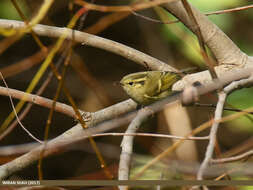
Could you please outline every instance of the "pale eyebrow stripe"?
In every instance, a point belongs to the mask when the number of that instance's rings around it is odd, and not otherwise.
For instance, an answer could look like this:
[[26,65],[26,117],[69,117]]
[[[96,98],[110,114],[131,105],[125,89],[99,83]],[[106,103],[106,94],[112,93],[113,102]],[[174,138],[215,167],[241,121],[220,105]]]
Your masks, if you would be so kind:
[[132,80],[135,82],[139,82],[147,80],[146,79],[146,77],[142,77],[144,78],[134,79]]

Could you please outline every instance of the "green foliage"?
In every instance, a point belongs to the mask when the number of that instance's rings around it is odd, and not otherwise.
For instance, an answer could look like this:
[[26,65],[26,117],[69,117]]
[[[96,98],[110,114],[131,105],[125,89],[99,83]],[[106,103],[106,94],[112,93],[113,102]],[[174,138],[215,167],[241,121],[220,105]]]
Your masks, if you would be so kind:
[[[253,186],[237,186],[236,189],[239,190],[253,190]],[[248,177],[232,177],[232,180],[243,180],[248,181],[246,180],[252,181],[252,178]]]
[[[200,54],[199,53],[199,48],[198,43],[194,35],[180,23],[180,24],[161,25],[162,33],[162,34],[167,41],[171,44],[172,41],[174,47],[175,44],[175,48],[180,50],[181,53],[189,59],[193,61],[194,64],[200,67],[201,67],[202,58]],[[157,13],[161,20],[165,22],[168,21],[175,20],[174,17],[167,13],[167,12],[160,8],[155,8],[156,13]]]
[[[1,0],[0,3],[0,18],[10,19],[15,20],[22,20],[19,15],[17,11],[14,6],[10,0]],[[25,3],[21,0],[18,0],[16,1],[22,11],[26,16],[28,15],[28,11],[26,5],[25,7]]]
[[[227,101],[230,105],[234,106],[235,108],[242,109],[242,110],[248,108],[253,107],[252,95],[253,93],[253,88],[244,88],[240,90],[238,90],[234,92],[228,96]],[[231,130],[242,130],[244,131],[253,133],[253,115],[251,114],[247,114],[247,118],[246,116],[241,117],[230,122],[228,122],[228,125]],[[224,115],[228,115],[235,112],[226,111]]]
[[240,190],[253,190],[253,186],[241,186],[237,189]]
[[[214,0],[210,1],[196,0],[189,0],[189,2],[195,6],[200,10],[203,12],[209,12],[226,9],[231,8],[233,8],[241,5],[242,4],[241,1],[235,0]],[[215,15],[209,16],[209,19],[213,21],[216,24],[223,30],[226,32],[227,31],[230,29],[233,23],[233,21],[230,14],[221,14],[219,15]]]
[[[140,180],[161,180],[161,178],[164,180],[169,180],[182,179],[182,177],[172,166],[171,168],[169,167],[165,164],[161,162],[159,162],[148,168],[140,178],[137,179]],[[144,166],[154,158],[150,156],[138,155],[139,156],[136,155],[133,159],[132,161],[133,165],[131,168],[130,179],[134,176],[139,173]]]
[[[204,68],[203,60],[199,52],[199,46],[195,36],[182,24],[171,24],[169,25],[161,25],[162,33],[164,37],[170,44],[174,43],[180,52],[195,65]],[[191,5],[192,4],[203,12],[208,12],[230,8],[235,7],[241,5],[241,2],[237,0],[221,0],[223,1],[217,0],[208,1],[198,0],[190,0]],[[230,14],[223,14],[210,16],[209,15],[209,19],[219,26],[224,32],[229,31],[233,25],[233,21]],[[160,9],[155,9],[160,19],[164,21],[168,21],[175,20],[173,16],[164,11]]]

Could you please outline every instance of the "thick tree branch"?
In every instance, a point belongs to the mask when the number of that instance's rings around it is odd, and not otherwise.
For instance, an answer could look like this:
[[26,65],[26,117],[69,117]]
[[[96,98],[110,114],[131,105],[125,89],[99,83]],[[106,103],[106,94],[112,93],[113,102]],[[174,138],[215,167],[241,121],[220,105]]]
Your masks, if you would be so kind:
[[[61,135],[54,139],[48,142],[48,145],[44,157],[46,157],[62,151],[64,147],[70,144],[75,143],[88,138],[90,135],[104,132],[105,131],[111,130],[129,122],[133,119],[137,112],[130,113],[119,117],[120,115],[131,111],[136,107],[136,103],[131,100],[127,100],[91,114],[91,121],[87,122],[88,129],[84,130],[79,124],[73,127]],[[3,179],[11,175],[16,172],[21,170],[26,167],[38,160],[41,149],[44,146],[39,146],[31,151],[8,163],[0,166],[0,179]],[[235,75],[232,71],[225,74],[221,77],[219,81],[215,81],[205,86],[198,87],[198,95],[202,95],[209,92],[219,89],[223,86],[232,82],[236,80],[248,78],[252,73],[253,69],[243,69]],[[160,110],[169,103],[173,104],[174,100],[180,99],[180,95],[179,93],[162,100],[155,103],[147,107],[154,112],[156,112]]]
[[[199,25],[205,42],[212,51],[217,59],[220,66],[214,68],[219,78],[221,76],[227,71],[232,69],[237,70],[243,68],[253,67],[253,57],[248,56],[241,51],[215,24],[208,20],[208,18],[193,7],[192,8],[193,12]],[[135,62],[145,66],[148,65],[153,70],[169,70],[176,71],[176,69],[148,55],[134,49],[111,40],[106,39],[90,34],[83,32],[75,31],[75,37],[72,39],[72,33],[70,29],[48,26],[38,24],[32,30],[39,35],[51,37],[60,37],[64,32],[68,32],[67,39],[71,39],[78,43],[106,50],[122,56]],[[174,85],[173,89],[178,91],[181,90],[190,83],[191,84],[198,81],[205,85],[211,81],[211,77],[208,71],[201,72],[188,75]],[[194,31],[194,29],[181,3],[182,2],[176,2],[165,5],[168,10],[177,17],[188,27]],[[24,22],[0,19],[0,27],[7,28],[14,28],[18,29],[24,27]]]
[[[193,83],[195,81],[200,81],[203,85],[198,90],[199,95],[218,89],[235,80],[246,78],[252,73],[252,69],[240,69],[244,67],[247,68],[252,67],[253,58],[248,56],[241,51],[217,26],[210,22],[207,18],[194,8],[192,9],[199,25],[205,42],[212,51],[219,63],[219,66],[215,68],[219,78],[219,81],[211,82],[211,78],[207,71],[190,75],[184,78],[179,87],[173,87],[178,90],[184,88],[187,83]],[[85,130],[79,125],[74,126],[74,127],[58,137],[48,142],[48,147],[45,153],[45,157],[56,153],[62,151],[61,147],[88,138],[89,135],[113,129],[132,120],[136,113],[131,113],[126,116],[117,118],[117,119],[101,123],[103,121],[115,118],[136,108],[136,104],[132,100],[128,100],[97,112],[90,114],[91,121],[87,123],[90,126],[98,125]],[[65,32],[69,33],[68,34],[67,38],[83,44],[106,50],[117,54],[143,65],[147,65],[154,70],[175,70],[164,63],[152,57],[116,42],[78,31],[74,32],[76,38],[72,39],[72,30],[62,28],[52,27],[41,25],[37,25],[32,28],[39,35],[53,37],[60,37]],[[42,146],[34,149],[28,153],[0,167],[0,178],[3,179],[17,171],[21,170],[37,160],[42,147]],[[180,1],[166,5],[166,9],[171,12],[193,31],[195,31]],[[7,28],[21,28],[25,26],[22,22],[13,21],[0,19],[0,27]],[[179,98],[179,94],[149,106],[147,106],[155,111],[161,110],[164,104]],[[227,71],[234,66],[241,66],[233,71]],[[228,74],[223,74],[226,70]]]
[[[201,31],[204,41],[213,53],[218,62],[219,66],[215,67],[216,72],[219,78],[227,71],[233,68],[237,69],[244,68],[253,67],[253,57],[248,56],[239,49],[230,38],[213,23],[203,14],[195,8],[191,6],[193,12]],[[184,24],[191,30],[196,34],[196,30],[182,4],[180,1],[163,5],[163,7],[175,16]],[[197,81],[201,82],[202,84],[206,84],[211,81],[211,75],[206,71],[193,74],[189,75],[185,77],[180,81],[174,85],[174,90],[181,90],[190,83]]]
[[[241,66],[247,63],[247,55],[244,54],[234,43],[230,38],[213,23],[208,19],[208,17],[192,6],[191,7],[191,8],[197,21],[201,31],[201,33],[203,36],[204,41],[211,50],[216,58],[220,66],[221,65],[236,65]],[[177,2],[170,3],[162,6],[166,8],[166,9],[174,15],[184,24],[191,30],[195,33],[196,33],[196,29],[194,23],[193,25],[191,21],[181,2],[179,1]]]

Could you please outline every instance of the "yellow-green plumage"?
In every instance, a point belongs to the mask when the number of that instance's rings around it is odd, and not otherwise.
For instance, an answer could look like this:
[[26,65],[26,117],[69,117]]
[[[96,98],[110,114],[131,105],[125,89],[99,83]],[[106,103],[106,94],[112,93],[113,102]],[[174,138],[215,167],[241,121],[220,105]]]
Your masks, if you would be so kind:
[[163,71],[148,71],[146,72],[140,72],[127,75],[123,77],[120,83],[128,95],[135,101],[140,104],[145,105],[149,104],[155,101],[166,97],[172,94],[172,85],[181,78],[179,74],[166,71],[162,72]]

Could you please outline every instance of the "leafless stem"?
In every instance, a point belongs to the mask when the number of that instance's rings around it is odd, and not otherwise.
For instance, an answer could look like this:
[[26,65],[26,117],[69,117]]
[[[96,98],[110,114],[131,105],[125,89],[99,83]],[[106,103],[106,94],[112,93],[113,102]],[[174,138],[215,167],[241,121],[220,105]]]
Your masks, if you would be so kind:
[[[129,178],[129,173],[131,161],[131,157],[133,152],[133,146],[134,136],[124,136],[121,143],[122,151],[120,157],[119,167],[118,172],[118,179],[121,180],[128,180]],[[126,131],[126,133],[135,133],[139,128],[143,122],[147,117],[153,113],[151,109],[144,108],[139,111],[133,121],[131,122]],[[119,190],[123,190],[127,189],[127,186],[119,186]]]
[[[209,138],[209,136],[197,137],[199,136],[191,136],[187,137],[183,136],[179,136],[164,134],[143,133],[115,133],[113,132],[111,133],[107,132],[109,133],[104,133],[92,134],[91,137],[111,136],[140,136],[145,137],[164,138],[176,139],[191,140],[208,140]],[[19,145],[15,145],[1,146],[0,149],[0,156],[5,156],[17,154],[21,154],[25,153],[38,146],[39,146],[40,143],[27,143],[29,144]]]
[[229,9],[222,10],[210,12],[205,14],[208,15],[206,16],[212,15],[216,14],[215,15],[234,12],[250,9],[253,8],[253,5],[246,5],[248,6],[237,7]]
[[[40,96],[44,91],[50,82],[53,76],[53,74],[51,71],[48,75],[48,76],[36,93],[37,96]],[[15,121],[13,121],[9,127],[4,131],[2,132],[4,133],[0,134],[0,141],[14,129],[18,123],[16,119]],[[20,120],[22,121],[22,120],[29,112],[33,105],[33,103],[29,103],[22,112],[19,116]],[[57,65],[56,67],[58,68],[61,62],[60,60],[56,65]]]
[[194,14],[190,5],[187,0],[181,0],[184,7],[187,12],[188,15],[192,23],[194,31],[193,29],[193,31],[196,35],[198,39],[201,54],[210,73],[213,79],[217,78],[217,75],[214,69],[214,65],[215,66],[211,60],[208,56],[204,41],[204,39],[202,33],[200,29],[200,27]]
[[[191,9],[193,13],[200,28],[201,32],[203,36],[204,43],[209,47],[216,59],[218,63],[218,65],[215,70],[219,78],[226,72],[231,70],[233,68],[234,70],[242,68],[252,67],[253,59],[251,56],[248,56],[240,50],[232,40],[222,31],[204,15],[198,10],[191,5]],[[195,32],[194,26],[189,18],[187,13],[184,8],[184,7],[181,1],[170,3],[163,5],[164,8],[176,17],[191,30]],[[174,90],[183,90],[185,86],[186,86],[195,82],[198,81],[202,84],[206,84],[212,80],[210,74],[206,71],[185,76],[182,80],[177,82],[173,87]]]
[[[144,66],[148,65],[152,70],[162,70],[177,71],[176,69],[161,61],[146,54],[134,49],[127,46],[114,41],[110,40],[94,35],[74,30],[74,37],[71,29],[55,27],[38,24],[33,27],[33,31],[38,35],[56,38],[61,36],[64,32],[68,33],[66,39],[72,40],[81,44],[98,48],[103,49],[107,51],[115,53],[133,61],[140,64]],[[19,29],[24,27],[25,25],[23,22],[10,20],[0,19],[0,27],[5,28],[10,28]]]
[[[236,12],[245,10],[253,8],[253,5],[250,5],[246,6],[239,7],[228,9],[215,11],[204,13],[206,16],[217,15],[228,13]],[[179,20],[165,21],[163,21],[156,19],[145,16],[134,11],[131,11],[132,14],[138,17],[145,19],[145,20],[161,24],[171,24],[178,23],[181,21]]]
[[[244,55],[242,51],[238,48],[228,36],[224,33],[202,13],[191,5],[191,8],[202,33],[204,41],[211,50],[216,58],[218,62],[219,65],[223,64],[224,65],[230,65],[232,64],[237,65],[241,65],[245,64],[247,60]],[[195,27],[192,23],[188,16],[187,12],[185,11],[183,6],[181,2],[173,2],[175,3],[171,3],[164,5],[163,6],[163,7],[174,15],[191,30],[195,33]]]
[[198,180],[202,180],[204,172],[208,166],[212,157],[215,144],[217,132],[219,124],[220,123],[216,121],[219,120],[220,120],[222,115],[225,100],[228,94],[234,90],[235,90],[242,87],[243,86],[252,84],[253,80],[253,78],[251,75],[249,78],[243,79],[239,81],[234,81],[223,89],[223,91],[219,92],[218,95],[219,97],[217,105],[215,112],[214,122],[211,128],[210,135],[210,139],[206,152],[205,157],[202,163],[198,172],[197,177]]
[[[197,103],[197,101],[194,105],[194,106],[199,107],[205,107],[216,108],[216,105],[214,104],[209,104]],[[227,111],[238,112],[243,112],[243,110],[241,109],[234,108],[224,107],[223,109]],[[246,112],[249,114],[253,114],[253,112]]]
[[242,79],[238,81],[234,81],[230,84],[224,88],[224,92],[228,94],[235,90],[237,90],[244,87],[250,87],[253,83],[253,72],[250,77],[243,79]]
[[92,135],[92,137],[107,136],[144,136],[149,137],[166,138],[176,139],[193,140],[208,140],[209,138],[209,136],[197,137],[194,136],[190,137],[179,136],[164,134],[160,134],[144,133],[132,133],[134,132],[128,133],[129,132],[125,133],[106,133],[96,134]]
[[[51,108],[52,104],[52,100],[40,96],[27,93],[18,90],[2,87],[0,85],[0,95],[8,96],[8,89],[10,94],[12,98],[21,99],[25,96],[27,97],[26,101],[39,105],[44,107]],[[55,111],[63,113],[71,117],[75,118],[75,114],[72,107],[63,103],[61,103],[57,102],[56,104]]]
[[[51,37],[57,37],[61,36],[64,32],[68,31],[67,39],[71,39],[79,43],[90,46],[95,47],[109,51],[115,53],[133,61],[140,64],[145,66],[147,65],[153,70],[171,70],[176,71],[176,69],[171,67],[163,62],[136,50],[129,47],[116,42],[93,35],[84,32],[74,31],[75,37],[72,39],[71,30],[69,29],[47,26],[38,24],[32,30],[39,35]],[[215,69],[218,76],[222,75],[232,66],[238,66],[251,67],[253,63],[253,58],[245,54],[215,25],[211,22],[201,13],[197,10],[191,6],[191,7],[200,27],[205,42],[208,46],[213,52],[219,64]],[[173,87],[174,90],[181,90],[188,84],[197,81],[201,82],[202,84],[206,84],[211,81],[210,74],[206,71],[197,73],[186,76]],[[170,12],[176,16],[188,27],[193,30],[192,26],[189,21],[187,13],[183,13],[185,12],[181,2],[175,2],[165,6]],[[7,28],[14,28],[18,29],[24,27],[24,23],[23,22],[0,19],[0,27]]]
[[214,164],[218,164],[223,163],[232,162],[247,158],[253,155],[253,150],[251,150],[249,151],[236,156],[226,158],[216,159],[212,159],[211,158],[210,163]]
[[210,135],[210,140],[206,150],[205,157],[202,163],[198,172],[197,177],[198,180],[202,180],[204,172],[208,166],[209,162],[212,157],[215,144],[217,132],[219,124],[220,123],[216,121],[220,119],[221,119],[223,110],[223,108],[227,94],[222,91],[218,93],[218,97],[219,97],[216,109],[215,111],[214,122],[211,128]]
[[20,120],[18,115],[15,109],[15,108],[12,98],[9,87],[8,86],[1,72],[0,71],[0,76],[4,83],[4,84],[6,87],[7,94],[9,98],[11,105],[12,108],[15,115],[17,121],[23,130],[33,139],[38,142],[42,144],[44,142],[42,141],[37,138],[27,129],[26,128],[22,123]]
[[[73,143],[75,143],[88,138],[90,135],[99,133],[110,130],[117,127],[127,123],[133,119],[136,113],[135,112],[119,117],[123,114],[131,111],[136,108],[136,103],[131,100],[127,100],[91,114],[91,121],[87,122],[88,129],[83,130],[83,129],[79,124],[73,127],[61,135],[54,139],[48,142],[48,146],[45,152],[45,157],[47,157],[58,152],[61,152],[63,148]],[[3,179],[12,174],[23,169],[33,163],[39,158],[39,154],[43,146],[40,146],[23,155],[12,161],[0,166],[0,179]],[[219,81],[215,81],[207,85],[198,87],[198,91],[199,95],[202,95],[220,88],[225,85],[230,83],[233,81],[249,77],[252,72],[252,69],[242,69],[235,74],[234,72],[228,72],[221,77]],[[176,94],[165,99],[157,102],[147,107],[151,109],[155,112],[162,109],[168,103],[174,101],[180,98],[180,94]],[[241,115],[245,113],[240,113]]]

